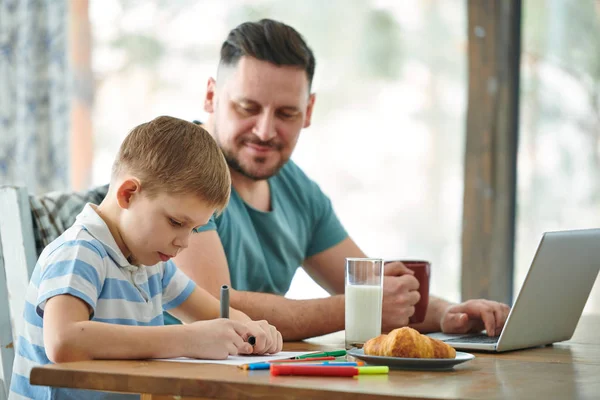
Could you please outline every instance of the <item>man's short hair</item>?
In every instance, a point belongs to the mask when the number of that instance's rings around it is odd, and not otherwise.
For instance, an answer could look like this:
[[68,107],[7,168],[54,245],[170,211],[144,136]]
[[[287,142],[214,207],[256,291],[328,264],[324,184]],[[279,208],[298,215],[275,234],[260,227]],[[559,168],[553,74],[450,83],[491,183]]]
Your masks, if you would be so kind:
[[215,140],[201,127],[190,122],[168,116],[162,116],[134,128],[123,141],[113,165],[113,179],[123,173],[131,174],[140,180],[143,192],[151,197],[161,193],[172,195],[192,194],[197,196],[220,213],[227,204],[230,196],[231,178],[225,159]]
[[263,19],[257,22],[246,22],[239,25],[231,31],[221,48],[219,67],[224,66],[236,66],[242,56],[248,56],[280,66],[295,66],[303,69],[306,73],[310,89],[314,74],[316,61],[313,53],[306,43],[302,35],[293,28],[283,23],[269,19]]

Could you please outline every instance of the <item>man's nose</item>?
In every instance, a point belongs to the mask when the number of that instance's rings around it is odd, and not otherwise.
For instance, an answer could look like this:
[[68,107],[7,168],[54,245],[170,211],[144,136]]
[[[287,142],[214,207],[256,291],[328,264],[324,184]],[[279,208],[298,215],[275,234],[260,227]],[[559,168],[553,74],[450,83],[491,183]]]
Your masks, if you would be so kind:
[[262,113],[259,117],[254,128],[253,132],[260,140],[265,142],[270,140],[276,136],[275,123],[274,116],[270,113]]

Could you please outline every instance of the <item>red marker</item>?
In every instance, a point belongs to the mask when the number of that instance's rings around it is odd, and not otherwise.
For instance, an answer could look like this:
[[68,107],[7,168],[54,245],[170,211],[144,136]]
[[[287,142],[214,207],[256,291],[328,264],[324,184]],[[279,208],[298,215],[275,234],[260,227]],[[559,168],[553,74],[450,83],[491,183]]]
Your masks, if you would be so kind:
[[322,376],[351,377],[366,374],[387,374],[389,371],[389,367],[385,366],[363,367],[341,366],[320,366],[302,365],[272,364],[270,370],[271,375],[276,376],[286,375],[309,376]]

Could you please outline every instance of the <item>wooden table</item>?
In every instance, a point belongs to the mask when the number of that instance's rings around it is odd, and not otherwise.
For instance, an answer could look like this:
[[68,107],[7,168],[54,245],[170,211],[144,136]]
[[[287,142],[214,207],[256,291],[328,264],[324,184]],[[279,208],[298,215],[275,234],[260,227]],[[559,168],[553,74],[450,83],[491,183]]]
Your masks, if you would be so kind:
[[[414,399],[473,399],[518,398],[597,399],[600,395],[600,316],[583,316],[572,340],[545,347],[499,354],[475,353],[476,359],[457,366],[450,372],[404,371],[392,371],[386,376],[361,376],[357,378],[281,377],[271,377],[268,371],[243,371],[233,366],[209,364],[196,364],[153,361],[94,361],[69,363],[33,368],[30,379],[32,384],[134,393],[142,393],[141,400],[192,399],[208,398],[229,399],[338,399],[387,399],[391,398]],[[343,335],[334,334],[302,342],[286,343],[283,349],[291,351],[332,349],[343,347]]]

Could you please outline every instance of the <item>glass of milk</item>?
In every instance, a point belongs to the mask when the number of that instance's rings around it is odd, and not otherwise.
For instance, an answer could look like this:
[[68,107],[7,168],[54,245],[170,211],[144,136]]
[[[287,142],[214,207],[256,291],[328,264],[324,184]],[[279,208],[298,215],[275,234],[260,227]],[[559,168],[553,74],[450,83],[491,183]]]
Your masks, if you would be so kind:
[[361,348],[366,341],[381,334],[382,312],[383,282],[384,263],[382,259],[374,258],[346,258],[345,287],[345,346],[347,350],[353,347]]

